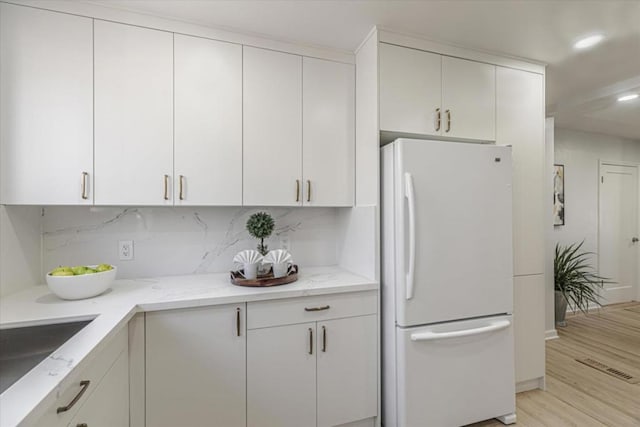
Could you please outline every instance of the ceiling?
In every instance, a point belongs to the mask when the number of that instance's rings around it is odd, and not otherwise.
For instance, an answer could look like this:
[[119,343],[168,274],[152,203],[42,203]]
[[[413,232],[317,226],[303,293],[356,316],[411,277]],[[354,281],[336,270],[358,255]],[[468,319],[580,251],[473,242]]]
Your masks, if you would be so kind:
[[[86,0],[89,2],[224,29],[239,31],[281,40],[337,49],[353,52],[374,25],[443,42],[530,59],[548,64],[546,86],[547,114],[555,117],[557,126],[621,136],[640,140],[640,98],[623,104],[615,101],[620,93],[640,92],[640,0],[619,1],[615,0],[582,1],[560,0],[439,0],[415,1],[393,0],[213,0]],[[576,51],[572,46],[577,39],[595,32],[605,34],[605,40],[590,50]]]

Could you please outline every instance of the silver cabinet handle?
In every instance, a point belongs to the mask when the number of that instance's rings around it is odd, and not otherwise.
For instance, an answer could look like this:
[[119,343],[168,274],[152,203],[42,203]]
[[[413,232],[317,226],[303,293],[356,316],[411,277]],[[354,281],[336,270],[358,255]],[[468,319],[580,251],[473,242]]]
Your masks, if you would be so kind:
[[308,329],[309,333],[309,354],[312,355],[313,353],[313,329],[311,328]]
[[169,200],[168,191],[168,185],[169,175],[164,174],[164,200]]
[[70,409],[74,406],[87,390],[90,384],[90,380],[81,380],[80,383],[81,389],[69,404],[65,405],[67,406],[58,407],[56,411],[57,414],[68,411]]
[[307,202],[310,202],[311,200],[311,181],[309,180],[307,180]]
[[322,326],[323,337],[322,338],[322,352],[326,352],[327,342],[326,326]]
[[183,182],[185,177],[183,176],[185,175],[180,175],[179,178],[179,198],[180,200],[184,200],[183,187],[184,187]]
[[241,310],[242,309],[238,308],[236,310],[236,332],[238,337],[241,336]]
[[300,180],[296,180],[296,202],[299,202],[300,200]]
[[82,190],[81,195],[82,199],[87,200],[88,198],[88,192],[87,188],[88,174],[87,172],[82,172]]
[[441,125],[441,110],[442,109],[438,108],[434,111],[436,111],[436,122],[435,131],[440,131]]
[[446,111],[447,117],[447,127],[444,131],[448,133],[451,129],[451,112],[448,108]]
[[305,307],[304,310],[308,312],[322,311],[330,309],[330,305],[326,305],[324,306],[318,307],[314,307],[308,308],[310,307]]

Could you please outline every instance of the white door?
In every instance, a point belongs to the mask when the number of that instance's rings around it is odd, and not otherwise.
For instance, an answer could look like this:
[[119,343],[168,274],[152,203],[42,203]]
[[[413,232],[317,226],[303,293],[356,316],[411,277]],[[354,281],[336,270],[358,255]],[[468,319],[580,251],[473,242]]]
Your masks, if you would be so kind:
[[380,43],[380,126],[381,130],[430,135],[440,135],[442,128],[441,94],[442,90],[441,74],[442,70],[441,55],[403,47]]
[[397,382],[398,426],[459,426],[513,413],[515,409],[515,392],[513,346],[513,330],[510,316],[505,316],[406,329],[397,328]]
[[318,322],[317,327],[317,389],[318,427],[329,427],[377,416],[377,315],[370,315]]
[[396,236],[396,291],[397,323],[402,326],[409,326],[511,312],[513,303],[512,256],[511,148],[492,145],[412,140],[397,140],[395,144],[396,170],[395,174]]
[[495,101],[496,97],[495,86],[496,67],[493,65],[444,56],[442,60],[442,91],[443,95],[442,108],[442,135],[458,138],[491,141],[495,140]]
[[75,427],[84,425],[94,427],[102,427],[125,426],[129,426],[129,371],[128,356],[125,350],[118,357],[114,363],[105,375],[100,381],[96,388],[76,414],[68,426]]
[[235,44],[175,34],[175,105],[174,192],[176,205],[242,205],[242,46]]
[[243,165],[243,204],[263,206],[300,206],[302,202],[302,56],[243,46]]
[[246,347],[244,305],[224,305],[210,307],[152,312],[146,313],[146,424],[153,427],[198,426],[210,425],[214,419],[217,425],[232,427],[246,425]]
[[603,305],[634,300],[638,298],[637,284],[638,252],[638,219],[637,215],[638,201],[638,182],[637,167],[602,163],[600,170],[599,235],[599,275],[612,279],[615,283],[605,285]]
[[94,24],[95,78],[95,205],[172,205],[173,141],[173,33],[96,20]]
[[91,189],[93,175],[93,48],[91,19],[32,8],[0,3],[0,141],[0,202],[4,204],[33,204],[38,205],[90,204],[94,201]]
[[308,323],[249,330],[247,334],[247,427],[297,427],[316,426],[316,354],[318,350],[315,337],[316,331],[316,323]]
[[354,85],[355,71],[353,65],[305,57],[303,63],[303,179],[304,183],[303,204],[307,206],[352,206],[354,201],[355,137],[355,90]]

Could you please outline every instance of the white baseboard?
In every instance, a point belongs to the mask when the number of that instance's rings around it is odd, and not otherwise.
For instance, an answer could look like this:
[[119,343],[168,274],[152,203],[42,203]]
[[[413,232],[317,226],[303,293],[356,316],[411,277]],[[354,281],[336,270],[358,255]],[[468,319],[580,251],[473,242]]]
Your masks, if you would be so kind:
[[516,383],[515,390],[516,388],[516,393],[519,393],[531,390],[538,389],[545,390],[545,377],[540,377],[531,380],[527,380]]
[[559,336],[556,329],[551,329],[553,330],[549,330],[545,331],[545,340],[548,340],[559,339]]

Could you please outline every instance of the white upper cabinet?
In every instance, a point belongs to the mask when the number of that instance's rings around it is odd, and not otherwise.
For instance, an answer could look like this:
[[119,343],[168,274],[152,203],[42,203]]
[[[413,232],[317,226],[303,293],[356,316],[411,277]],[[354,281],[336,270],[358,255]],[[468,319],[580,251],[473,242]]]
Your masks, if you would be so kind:
[[234,44],[175,34],[175,53],[175,110],[174,187],[175,205],[242,205],[242,46]]
[[244,46],[243,51],[244,64],[243,69],[243,205],[280,206],[297,206],[302,205],[302,57],[294,55]]
[[1,3],[0,5],[0,204],[58,204],[92,204],[91,182],[93,177],[93,70],[92,19]]
[[380,79],[380,130],[394,131],[430,135],[440,135],[441,126],[438,122],[438,114],[442,117],[441,108],[442,85],[441,78],[441,55],[382,43],[380,49],[379,75]]
[[355,71],[353,65],[305,57],[303,61],[303,170],[304,191],[303,204],[310,206],[352,206],[354,198],[355,126],[355,90],[354,85]]
[[496,67],[493,65],[455,58],[443,56],[442,63],[443,98],[442,103],[442,135],[463,139],[477,139],[487,141],[495,140],[496,81]]
[[545,246],[544,219],[544,187],[545,181],[544,152],[544,84],[542,75],[498,66],[497,75],[497,143],[501,145],[511,145],[513,160],[513,228],[514,276],[524,275],[541,274],[545,271],[544,260]]
[[173,167],[173,33],[96,20],[94,24],[95,84],[95,205],[173,205],[172,177]]
[[414,49],[381,43],[380,48],[380,129],[386,131],[488,141],[495,141],[495,111],[496,105],[495,82],[495,66],[478,62],[449,57]]

